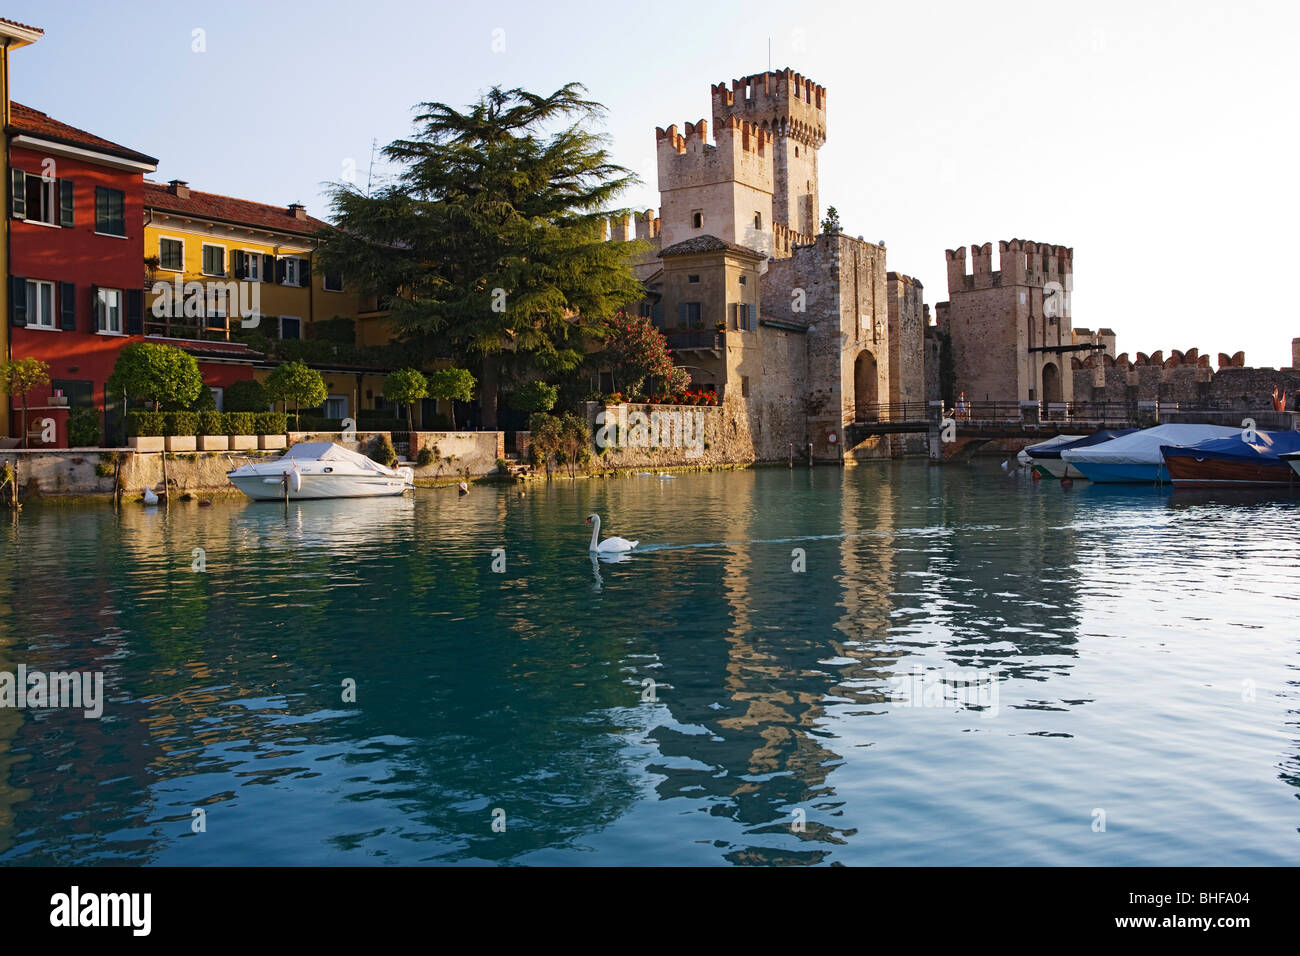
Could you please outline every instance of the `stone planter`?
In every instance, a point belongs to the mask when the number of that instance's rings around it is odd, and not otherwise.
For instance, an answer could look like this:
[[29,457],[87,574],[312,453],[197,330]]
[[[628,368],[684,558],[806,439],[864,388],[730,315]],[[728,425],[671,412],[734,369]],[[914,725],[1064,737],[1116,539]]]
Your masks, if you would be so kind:
[[224,451],[229,450],[229,440],[228,436],[216,436],[207,435],[198,437],[198,450],[205,451]]
[[140,436],[128,438],[128,445],[133,451],[142,452],[160,452],[164,451],[164,438],[160,436]]
[[257,447],[262,450],[270,450],[283,449],[287,447],[286,435],[282,434],[257,435]]
[[165,447],[168,452],[192,452],[196,450],[197,444],[196,436],[168,436],[164,439]]
[[237,435],[228,437],[230,450],[250,450],[258,448],[258,436],[248,435]]

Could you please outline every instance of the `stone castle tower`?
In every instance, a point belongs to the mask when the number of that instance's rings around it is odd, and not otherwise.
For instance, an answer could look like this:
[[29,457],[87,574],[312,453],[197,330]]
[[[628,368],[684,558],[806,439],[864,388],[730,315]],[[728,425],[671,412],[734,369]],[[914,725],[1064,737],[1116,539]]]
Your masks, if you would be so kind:
[[951,336],[956,391],[964,392],[969,401],[1036,401],[1057,402],[1073,400],[1072,359],[1075,350],[1070,301],[1073,285],[1073,249],[1063,246],[1015,239],[999,242],[999,270],[993,270],[992,243],[972,246],[969,272],[966,246],[947,251],[949,301],[936,306],[939,326]]
[[664,248],[708,234],[779,259],[790,256],[793,243],[811,243],[817,230],[818,200],[817,152],[825,142],[826,90],[796,72],[789,70],[756,74],[711,87],[715,143],[708,143],[708,121],[687,122],[680,133],[676,125],[656,129],[657,167],[661,200],[659,237]]

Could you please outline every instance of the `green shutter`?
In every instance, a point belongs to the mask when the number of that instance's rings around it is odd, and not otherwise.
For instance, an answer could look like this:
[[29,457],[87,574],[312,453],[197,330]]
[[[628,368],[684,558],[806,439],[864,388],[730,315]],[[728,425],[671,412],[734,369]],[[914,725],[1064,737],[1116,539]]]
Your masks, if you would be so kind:
[[10,280],[10,321],[13,326],[22,327],[26,326],[26,277],[12,276]]
[[275,281],[275,275],[276,263],[274,255],[268,254],[263,254],[262,259],[262,267],[260,277],[260,281],[269,283]]
[[245,253],[240,250],[236,250],[231,253],[231,263],[234,278],[239,279],[245,278]]
[[76,331],[76,287],[75,283],[61,282],[59,286],[60,328],[66,331]]
[[61,179],[58,186],[59,198],[59,225],[64,228],[70,228],[74,226],[74,181],[67,179]]
[[11,174],[11,182],[10,205],[12,218],[22,219],[26,217],[25,185],[26,181],[26,173],[19,169],[12,169]]
[[125,293],[125,314],[123,328],[124,332],[129,335],[143,335],[143,289],[128,289]]
[[94,332],[100,331],[101,327],[99,311],[99,298],[98,294],[99,288],[95,283],[90,286],[90,320],[89,331]]

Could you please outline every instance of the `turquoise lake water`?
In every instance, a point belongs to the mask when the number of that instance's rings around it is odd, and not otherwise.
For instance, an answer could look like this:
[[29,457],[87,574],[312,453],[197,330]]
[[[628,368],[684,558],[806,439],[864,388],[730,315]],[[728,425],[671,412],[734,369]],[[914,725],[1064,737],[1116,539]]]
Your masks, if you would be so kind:
[[[1300,861],[1299,497],[1201,495],[1034,481],[993,463],[939,468],[909,461],[850,469],[774,469],[626,479],[474,487],[468,496],[425,488],[402,499],[344,502],[176,504],[168,515],[155,508],[30,504],[16,521],[0,513],[0,671],[102,671],[106,700],[100,720],[67,710],[0,709],[0,864],[244,864],[1294,864]],[[592,562],[584,518],[600,512],[605,532],[642,541],[623,562]],[[504,548],[505,572],[494,572],[493,548]]]

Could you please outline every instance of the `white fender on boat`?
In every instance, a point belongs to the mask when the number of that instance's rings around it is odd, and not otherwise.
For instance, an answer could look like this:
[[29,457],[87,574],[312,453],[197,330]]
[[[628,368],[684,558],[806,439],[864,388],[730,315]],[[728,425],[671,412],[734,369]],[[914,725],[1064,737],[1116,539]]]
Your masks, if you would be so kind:
[[302,474],[297,470],[296,465],[290,469],[289,476],[290,486],[294,492],[300,491],[302,486]]

